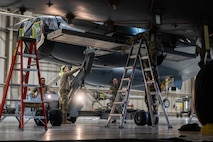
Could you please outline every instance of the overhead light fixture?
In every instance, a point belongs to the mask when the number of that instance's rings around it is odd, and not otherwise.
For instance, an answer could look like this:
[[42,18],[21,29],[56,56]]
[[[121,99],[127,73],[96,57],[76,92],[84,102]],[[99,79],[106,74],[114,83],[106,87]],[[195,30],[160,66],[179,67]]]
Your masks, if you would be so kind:
[[187,38],[186,37],[186,41],[190,44],[191,44],[191,40]]
[[113,10],[116,10],[119,2],[119,0],[108,0],[108,4],[111,8],[112,7]]
[[49,1],[45,4],[49,6],[47,7],[50,7],[54,4],[50,1],[52,0],[47,0]]

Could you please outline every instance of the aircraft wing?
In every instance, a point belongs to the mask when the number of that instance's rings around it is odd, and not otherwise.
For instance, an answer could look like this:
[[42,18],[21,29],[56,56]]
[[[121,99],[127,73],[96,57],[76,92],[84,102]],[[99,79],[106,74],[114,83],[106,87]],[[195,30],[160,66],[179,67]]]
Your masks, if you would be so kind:
[[[38,20],[42,20],[43,22],[37,42],[37,46],[40,59],[60,64],[71,65],[79,65],[83,62],[84,58],[84,53],[87,48],[93,48],[95,52],[95,57],[93,63],[93,67],[91,75],[89,75],[85,82],[91,85],[100,85],[107,86],[112,78],[116,76],[118,77],[122,75],[123,71],[121,68],[125,66],[126,60],[130,49],[130,45],[127,41],[127,39],[132,38],[128,36],[120,38],[101,34],[86,32],[82,30],[71,27],[64,21],[62,17],[58,16],[40,16],[31,20],[23,22],[23,26],[25,30],[24,35],[27,36],[32,36],[32,31],[33,23],[37,22]],[[175,84],[179,89],[183,81],[193,76],[197,69],[193,70],[187,69],[187,71],[183,72],[183,67],[191,66],[191,61],[197,62],[197,58],[194,53],[195,46],[182,46],[174,48],[165,47],[163,53],[166,54],[166,57],[162,64],[159,67],[159,72],[163,79],[169,76],[174,76],[175,78],[174,82],[179,82]],[[133,88],[142,90],[144,86],[141,71],[137,70]],[[97,75],[101,76],[102,80],[97,80]],[[123,28],[127,30],[127,27]],[[139,46],[137,44],[133,46]],[[189,75],[184,75],[187,73]],[[193,72],[193,74],[189,73]]]

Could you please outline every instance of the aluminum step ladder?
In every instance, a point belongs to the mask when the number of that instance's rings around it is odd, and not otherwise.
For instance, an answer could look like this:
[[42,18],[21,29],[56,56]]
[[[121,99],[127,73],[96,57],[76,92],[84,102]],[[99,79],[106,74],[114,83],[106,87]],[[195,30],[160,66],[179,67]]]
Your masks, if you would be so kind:
[[[126,64],[124,68],[124,70],[120,83],[116,96],[114,101],[110,112],[108,118],[107,122],[106,127],[109,127],[110,123],[112,118],[120,118],[120,123],[119,128],[123,128],[124,127],[125,119],[126,118],[128,102],[129,102],[130,91],[132,84],[135,72],[136,64],[137,64],[137,60],[139,53],[140,50],[136,50],[138,51],[134,52],[134,42],[132,42],[131,48],[129,54],[127,58]],[[121,107],[122,112],[118,113],[116,111],[116,107]]]
[[[161,105],[169,128],[173,128],[172,127],[169,121],[168,117],[162,98],[158,83],[157,82],[157,70],[151,65],[149,51],[148,52],[147,46],[145,40],[143,41],[145,42],[140,42],[141,46],[140,44],[139,51],[140,49],[139,55],[139,59],[142,72],[142,74],[145,86],[145,90],[147,102],[149,114],[149,118],[151,118],[151,124],[152,126],[156,126],[157,125],[159,120],[158,113],[158,106]],[[142,48],[146,50],[142,52]]]
[[[10,68],[6,82],[4,89],[4,91],[0,107],[0,117],[1,119],[7,96],[9,86],[13,86],[13,84],[10,84],[11,79],[13,71],[20,71],[20,85],[19,83],[20,89],[20,104],[21,110],[19,116],[16,116],[17,119],[19,119],[19,128],[24,131],[24,127],[25,121],[24,123],[25,106],[30,104],[34,105],[35,103],[40,107],[42,108],[42,112],[43,116],[39,116],[39,121],[40,120],[42,119],[44,124],[45,130],[47,130],[47,116],[45,108],[44,99],[42,89],[40,72],[38,58],[38,54],[36,46],[36,39],[27,37],[19,37],[17,41],[17,44],[14,50],[14,52],[11,63]],[[26,99],[28,87],[39,87],[40,91],[40,96],[41,100],[32,102]],[[38,80],[38,84],[29,84],[29,76],[31,71],[37,72]],[[35,59],[36,63],[36,69],[31,69],[31,63],[32,59]],[[27,65],[25,69],[23,63],[23,61],[24,63],[23,58],[27,58]],[[16,69],[15,66],[16,63],[20,65],[20,68]],[[26,51],[27,48],[28,52],[24,53],[24,46]],[[33,116],[37,118],[38,116]]]

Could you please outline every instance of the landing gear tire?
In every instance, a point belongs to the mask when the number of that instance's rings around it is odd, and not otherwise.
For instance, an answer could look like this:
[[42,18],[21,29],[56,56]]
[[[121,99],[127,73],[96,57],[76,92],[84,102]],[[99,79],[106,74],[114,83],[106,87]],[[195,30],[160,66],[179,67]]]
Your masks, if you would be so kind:
[[[34,119],[34,121],[35,122],[37,126],[44,126],[44,119],[41,119],[38,118]],[[42,109],[37,109],[35,115],[36,116],[43,116],[42,111]],[[49,118],[49,114],[47,110],[46,109],[47,122],[48,124]]]
[[62,114],[61,110],[57,109],[53,109],[55,110],[51,110],[50,113],[50,122],[52,126],[60,126],[62,123]]
[[137,112],[136,110],[134,117],[134,121],[136,125],[142,125],[142,126],[147,124],[148,122],[148,113],[143,110],[138,110]]
[[195,108],[195,112],[198,119],[202,125],[206,125],[208,123],[213,123],[213,113],[209,113],[213,111],[213,104],[212,102],[213,98],[212,91],[212,87],[213,73],[212,75],[213,69],[213,60],[211,60],[199,71],[196,77],[195,84],[195,93],[192,94],[192,98],[195,100],[193,101]]

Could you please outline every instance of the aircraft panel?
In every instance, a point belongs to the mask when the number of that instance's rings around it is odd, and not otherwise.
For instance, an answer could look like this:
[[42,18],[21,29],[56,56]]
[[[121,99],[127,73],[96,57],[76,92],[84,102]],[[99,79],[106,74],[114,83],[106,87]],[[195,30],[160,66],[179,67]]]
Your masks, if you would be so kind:
[[[123,43],[119,43],[117,42],[112,38],[105,36],[98,35],[90,33],[84,33],[76,32],[64,29],[60,29],[48,34],[47,37],[50,40],[56,41],[64,43],[72,44],[77,45],[88,47],[100,48],[102,49],[111,50],[117,47],[122,46],[128,46]],[[70,40],[71,39],[73,40]]]

